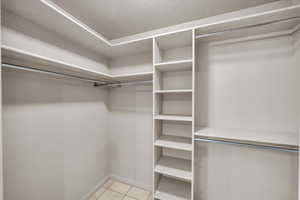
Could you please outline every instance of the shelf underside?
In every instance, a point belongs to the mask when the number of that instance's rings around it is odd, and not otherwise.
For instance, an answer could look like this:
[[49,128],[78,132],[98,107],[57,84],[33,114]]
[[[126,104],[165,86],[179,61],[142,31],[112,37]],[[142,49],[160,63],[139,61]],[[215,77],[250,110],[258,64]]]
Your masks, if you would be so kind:
[[171,115],[159,114],[161,115],[156,115],[155,114],[154,119],[158,120],[162,120],[177,121],[192,121],[192,116],[182,115]]
[[180,137],[176,136],[164,135],[160,137],[155,141],[155,146],[169,148],[175,149],[179,150],[192,151],[192,143],[191,138]]
[[285,147],[294,149],[298,149],[298,135],[295,131],[295,133],[291,132],[279,132],[257,131],[238,129],[230,129],[210,128],[200,128],[195,134],[195,136],[198,136],[202,138],[215,139],[224,140],[222,141],[242,142],[250,144],[255,144],[253,145],[260,144],[269,146],[280,147]]
[[180,89],[178,90],[156,90],[155,93],[161,94],[176,93],[192,93],[192,89]]
[[170,178],[166,177],[163,176],[159,181],[158,186],[154,194],[154,196],[156,199],[165,200],[190,200],[191,198],[191,184],[189,183]]
[[157,63],[155,65],[156,69],[161,72],[174,71],[191,71],[192,69],[192,64],[193,60],[192,59],[188,59],[186,60],[182,60],[169,62]]

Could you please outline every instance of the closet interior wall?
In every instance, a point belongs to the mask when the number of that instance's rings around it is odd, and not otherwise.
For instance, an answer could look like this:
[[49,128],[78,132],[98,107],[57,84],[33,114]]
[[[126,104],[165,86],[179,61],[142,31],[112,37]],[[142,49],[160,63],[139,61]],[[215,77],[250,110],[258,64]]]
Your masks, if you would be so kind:
[[[108,103],[109,101],[109,154],[110,160],[109,164],[110,168],[110,176],[123,181],[146,189],[151,191],[152,179],[152,148],[153,150],[152,138],[152,84],[138,84],[136,85],[109,88]],[[111,72],[114,73],[130,74],[144,72],[152,72],[152,52],[115,58],[110,60],[109,65]]]
[[[202,42],[193,39],[198,30],[190,30],[167,35],[153,36],[154,31],[140,34],[152,37],[145,42],[153,41],[154,52],[141,52],[137,54],[110,58],[103,57],[86,46],[72,41],[72,37],[66,38],[50,31],[7,11],[2,11],[5,18],[2,24],[3,43],[1,47],[22,50],[27,53],[43,55],[54,60],[84,67],[94,72],[86,74],[108,73],[112,75],[125,74],[119,81],[137,81],[142,78],[136,74],[147,72],[147,80],[154,74],[154,92],[151,84],[126,87],[93,87],[89,84],[34,73],[8,69],[2,71],[3,86],[4,189],[5,199],[13,200],[22,199],[68,200],[83,199],[96,190],[109,176],[146,189],[152,189],[159,198],[165,199],[174,198],[210,200],[227,199],[233,200],[250,199],[295,200],[298,193],[298,157],[296,153],[266,150],[225,145],[194,142],[195,132],[200,128],[251,130],[273,133],[277,131],[299,133],[299,55],[300,33],[262,39],[214,42]],[[202,23],[206,23],[288,6],[291,1],[280,1],[275,3],[204,19]],[[20,65],[50,67],[43,63],[37,63],[4,57],[4,61]],[[176,29],[175,26],[156,30],[156,34]],[[195,22],[177,25],[184,29]],[[81,71],[77,71],[80,75],[86,75]]]
[[[223,130],[237,130],[241,132],[244,130],[265,131],[270,134],[276,134],[276,132],[285,132],[285,134],[299,134],[299,102],[298,98],[299,90],[298,78],[299,64],[299,31],[291,35],[254,39],[228,40],[216,42],[197,42],[196,50],[196,125],[198,129],[202,127],[213,129],[217,132]],[[267,150],[220,144],[203,143],[199,142],[196,146],[196,191],[196,199],[208,200],[227,199],[235,200],[242,199],[246,200],[263,198],[276,200],[287,199],[293,200],[298,198],[298,154],[271,150]]]
[[[93,87],[91,83],[58,78],[38,73],[15,70],[3,68],[2,80],[3,98],[3,115],[4,185],[4,199],[22,199],[69,200],[80,199],[90,192],[92,192],[109,177],[108,116],[108,93],[107,89]],[[99,71],[108,71],[108,65],[106,60],[67,39],[62,37],[26,20],[7,12],[2,12],[3,17],[2,30],[3,45],[23,50],[30,53],[47,55],[51,58],[78,65],[86,66]],[[40,66],[44,64],[19,60],[5,58],[2,60],[26,66]]]

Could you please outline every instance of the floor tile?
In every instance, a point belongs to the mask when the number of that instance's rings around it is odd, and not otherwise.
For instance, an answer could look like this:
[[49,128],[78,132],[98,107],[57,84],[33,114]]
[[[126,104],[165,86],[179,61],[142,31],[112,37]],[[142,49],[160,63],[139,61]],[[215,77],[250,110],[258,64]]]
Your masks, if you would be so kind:
[[124,194],[121,194],[110,190],[106,190],[98,199],[99,200],[122,200],[124,196]]
[[103,184],[103,188],[107,188],[107,189],[112,185],[114,181],[111,179],[109,179]]
[[125,196],[123,200],[136,200],[136,199],[126,196]]
[[131,186],[127,184],[122,183],[117,181],[114,181],[112,185],[111,185],[109,189],[123,194],[126,194],[129,190]]
[[135,187],[132,187],[127,194],[129,196],[139,200],[147,200],[149,198],[150,192],[146,190]]
[[97,200],[96,196],[94,194],[93,196],[88,199],[90,200]]
[[95,194],[96,199],[97,198],[101,196],[106,190],[106,188],[101,188],[97,190]]

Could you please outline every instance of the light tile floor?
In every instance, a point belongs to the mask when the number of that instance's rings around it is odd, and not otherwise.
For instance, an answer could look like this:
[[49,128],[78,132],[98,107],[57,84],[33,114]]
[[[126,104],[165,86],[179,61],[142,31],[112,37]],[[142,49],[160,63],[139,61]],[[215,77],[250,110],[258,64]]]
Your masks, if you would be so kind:
[[90,199],[91,200],[150,200],[152,199],[151,192],[140,188],[111,179],[108,179],[103,185]]

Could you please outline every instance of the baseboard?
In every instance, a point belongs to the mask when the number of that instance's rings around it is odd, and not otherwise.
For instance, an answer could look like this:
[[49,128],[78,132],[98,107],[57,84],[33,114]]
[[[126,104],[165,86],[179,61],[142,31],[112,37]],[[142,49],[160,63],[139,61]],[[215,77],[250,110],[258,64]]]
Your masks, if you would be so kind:
[[97,183],[96,186],[95,186],[85,195],[81,198],[79,199],[82,200],[88,200],[97,190],[101,188],[101,187],[110,177],[111,176],[106,176],[106,177]]
[[152,191],[152,187],[153,186],[149,185],[143,183],[137,182],[137,181],[122,177],[117,175],[111,174],[110,177],[112,179],[118,180],[118,181],[132,185],[143,189]]

